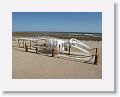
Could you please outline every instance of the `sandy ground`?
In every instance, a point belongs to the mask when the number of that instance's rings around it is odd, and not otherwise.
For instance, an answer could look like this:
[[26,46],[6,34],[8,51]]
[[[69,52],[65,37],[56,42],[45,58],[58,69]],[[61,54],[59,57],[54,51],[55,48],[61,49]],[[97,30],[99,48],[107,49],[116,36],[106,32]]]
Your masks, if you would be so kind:
[[[15,79],[98,79],[102,78],[102,42],[100,41],[81,41],[83,42],[92,48],[99,48],[98,51],[99,56],[99,60],[98,65],[91,64],[80,62],[82,61],[78,61],[65,59],[53,57],[49,57],[42,54],[37,54],[33,52],[25,52],[25,49],[20,49],[17,47],[13,45],[12,54],[13,58],[12,67],[12,78]],[[14,41],[13,44],[15,44]]]

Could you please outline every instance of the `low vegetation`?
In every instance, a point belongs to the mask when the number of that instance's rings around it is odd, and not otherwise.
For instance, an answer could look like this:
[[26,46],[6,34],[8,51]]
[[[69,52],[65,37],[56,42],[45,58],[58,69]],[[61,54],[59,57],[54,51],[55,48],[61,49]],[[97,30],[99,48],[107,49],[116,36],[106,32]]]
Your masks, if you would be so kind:
[[88,40],[96,41],[100,41],[103,39],[101,37],[89,36],[90,35],[80,34],[75,34],[67,32],[13,32],[12,35],[14,37],[33,37],[44,36],[57,37],[55,38],[66,39],[75,38],[79,40],[85,40],[90,41]]

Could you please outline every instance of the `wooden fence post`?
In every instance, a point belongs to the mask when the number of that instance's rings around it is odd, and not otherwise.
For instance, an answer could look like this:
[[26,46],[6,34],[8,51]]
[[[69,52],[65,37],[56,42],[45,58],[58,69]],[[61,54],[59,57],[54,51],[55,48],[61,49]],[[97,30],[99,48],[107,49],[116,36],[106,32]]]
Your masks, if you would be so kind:
[[56,49],[52,48],[52,57],[56,56],[55,55],[55,50]]
[[25,49],[27,53],[28,51],[28,47],[25,42]]
[[38,48],[36,46],[36,55],[38,52]]
[[95,58],[94,63],[96,66],[98,63],[98,56],[97,52],[98,54],[98,49],[96,48]]
[[69,44],[69,54],[70,56],[70,51],[71,47]]

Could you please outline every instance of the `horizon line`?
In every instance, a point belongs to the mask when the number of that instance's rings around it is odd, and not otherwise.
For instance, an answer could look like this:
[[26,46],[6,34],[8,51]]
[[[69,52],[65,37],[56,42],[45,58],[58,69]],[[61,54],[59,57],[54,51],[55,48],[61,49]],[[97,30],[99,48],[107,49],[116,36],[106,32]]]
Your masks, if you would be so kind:
[[85,33],[103,33],[101,32],[86,32],[80,31],[82,32],[74,31],[11,31],[14,32],[70,32],[68,33],[72,32]]

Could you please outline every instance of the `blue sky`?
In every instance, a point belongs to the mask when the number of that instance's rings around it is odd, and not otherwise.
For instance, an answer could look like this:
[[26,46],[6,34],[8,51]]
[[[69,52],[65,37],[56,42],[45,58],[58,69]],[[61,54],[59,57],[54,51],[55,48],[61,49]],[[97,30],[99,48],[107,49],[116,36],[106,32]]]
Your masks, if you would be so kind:
[[13,12],[12,15],[12,30],[13,32],[18,31],[52,31],[69,32],[97,32],[101,33],[102,31],[102,13],[100,12]]

